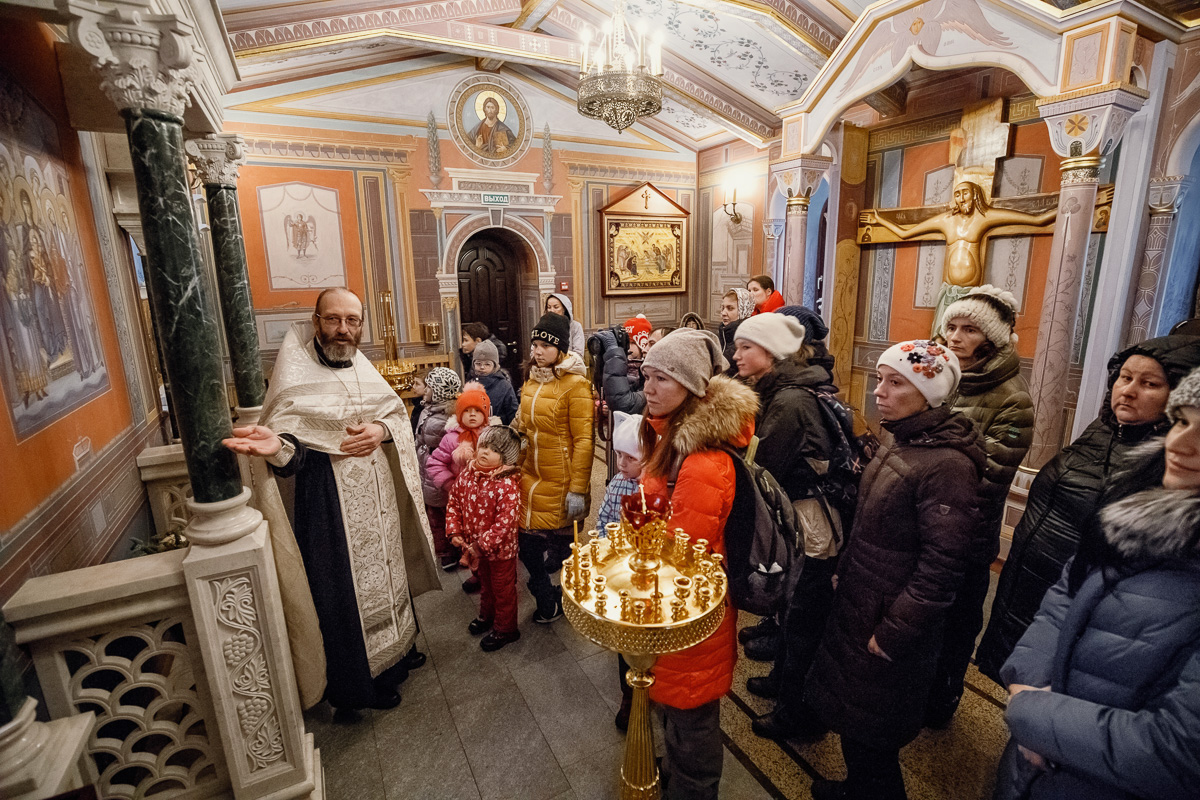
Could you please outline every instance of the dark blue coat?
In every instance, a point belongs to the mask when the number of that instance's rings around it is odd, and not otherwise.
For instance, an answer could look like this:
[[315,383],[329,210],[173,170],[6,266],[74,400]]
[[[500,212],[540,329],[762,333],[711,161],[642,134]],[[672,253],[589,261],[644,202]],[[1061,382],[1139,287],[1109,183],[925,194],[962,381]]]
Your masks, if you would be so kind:
[[483,385],[491,403],[491,414],[500,418],[501,422],[506,425],[511,424],[517,413],[519,405],[514,389],[510,380],[502,369],[489,375],[483,376],[476,375],[472,378]]
[[[1177,800],[1200,797],[1200,556],[1193,554],[1189,559],[1145,560],[1130,565],[1118,575],[1092,571],[1072,599],[1067,592],[1067,573],[1046,595],[1037,616],[1000,672],[1006,685],[1051,686],[1051,691],[1025,691],[1010,700],[1006,717],[1013,737],[1001,763],[996,798],[1028,798],[1032,800],[1110,800],[1134,798]],[[1017,743],[1042,756],[1054,765],[1047,773],[1032,768],[1015,752]]]

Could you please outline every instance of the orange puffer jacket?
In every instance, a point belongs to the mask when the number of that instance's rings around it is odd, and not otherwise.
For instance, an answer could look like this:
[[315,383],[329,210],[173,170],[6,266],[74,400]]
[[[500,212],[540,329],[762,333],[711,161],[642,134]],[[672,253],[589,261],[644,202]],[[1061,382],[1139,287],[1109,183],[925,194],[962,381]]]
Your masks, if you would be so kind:
[[[669,530],[680,527],[695,541],[701,538],[708,540],[713,550],[725,555],[724,528],[732,508],[736,485],[736,478],[731,456],[716,448],[723,444],[739,448],[747,446],[753,434],[758,402],[754,391],[722,375],[712,379],[706,396],[698,409],[682,421],[676,435],[676,442],[684,457],[672,491],[668,492],[668,478],[649,474],[642,480],[646,493],[670,494],[672,513]],[[694,708],[719,698],[730,690],[737,657],[736,634],[736,611],[727,598],[724,618],[714,635],[687,650],[659,657],[653,670],[655,681],[650,690],[651,700],[680,709]],[[666,432],[666,418],[647,417],[659,436]]]

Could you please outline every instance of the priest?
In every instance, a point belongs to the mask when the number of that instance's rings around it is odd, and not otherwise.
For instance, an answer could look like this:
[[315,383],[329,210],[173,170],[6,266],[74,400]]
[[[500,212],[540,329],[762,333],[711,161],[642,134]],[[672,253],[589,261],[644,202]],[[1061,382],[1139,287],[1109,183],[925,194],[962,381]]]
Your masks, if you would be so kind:
[[[411,427],[398,396],[358,348],[363,326],[362,300],[346,289],[327,289],[319,295],[312,319],[315,336],[300,324],[288,331],[278,355],[259,425],[238,427],[224,444],[235,452],[265,458],[276,476],[295,479],[291,537],[286,518],[263,509],[269,521],[302,701],[306,707],[321,699],[319,680],[324,677],[324,696],[343,718],[362,708],[387,709],[400,703],[398,684],[426,659],[415,647],[417,628],[412,597],[440,587],[430,531],[424,510]],[[324,675],[314,675],[311,647],[324,645]],[[269,502],[275,487],[265,486],[264,494]],[[288,563],[303,564],[289,576]],[[309,622],[314,609],[320,632]]]

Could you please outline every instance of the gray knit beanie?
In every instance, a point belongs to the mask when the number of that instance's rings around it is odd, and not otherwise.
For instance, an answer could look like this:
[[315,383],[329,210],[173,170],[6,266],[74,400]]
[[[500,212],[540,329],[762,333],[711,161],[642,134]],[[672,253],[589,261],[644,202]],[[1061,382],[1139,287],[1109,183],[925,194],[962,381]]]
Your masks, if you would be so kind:
[[1178,409],[1185,407],[1193,407],[1200,408],[1200,366],[1187,374],[1179,383],[1174,390],[1170,392],[1166,409],[1168,418],[1174,420]]
[[477,344],[472,354],[472,364],[483,361],[487,361],[499,366],[499,354],[495,344],[489,340],[485,340]]
[[447,367],[436,367],[425,376],[424,383],[431,391],[431,403],[438,403],[455,399],[461,390],[463,384],[457,373]]
[[726,370],[728,365],[716,335],[709,331],[701,331],[688,328],[679,328],[666,335],[650,349],[643,363],[643,368],[653,368],[665,373],[685,387],[689,392],[700,397],[706,396],[708,384],[712,376]]
[[504,425],[491,425],[484,428],[478,439],[478,447],[485,447],[497,453],[501,456],[503,464],[507,466],[515,465],[519,458],[522,447],[522,435],[511,427]]

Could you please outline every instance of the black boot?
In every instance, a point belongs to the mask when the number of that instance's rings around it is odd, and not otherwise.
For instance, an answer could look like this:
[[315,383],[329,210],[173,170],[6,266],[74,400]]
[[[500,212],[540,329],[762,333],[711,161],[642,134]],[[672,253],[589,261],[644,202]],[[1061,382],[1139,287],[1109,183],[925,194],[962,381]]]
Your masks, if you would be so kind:
[[777,741],[792,739],[803,741],[815,741],[825,736],[829,729],[816,717],[804,717],[794,720],[779,708],[752,721],[752,730],[758,736]]
[[780,682],[776,673],[773,671],[765,676],[758,676],[752,677],[747,680],[747,688],[749,692],[761,698],[770,699],[774,699],[778,697],[780,688]]
[[776,635],[780,632],[778,624],[773,616],[763,617],[756,625],[746,627],[739,631],[738,636],[738,641],[744,645],[750,641],[757,638],[768,635]]
[[782,642],[780,634],[773,634],[755,638],[744,645],[744,652],[747,658],[761,662],[774,662],[778,656]]

